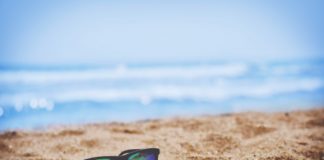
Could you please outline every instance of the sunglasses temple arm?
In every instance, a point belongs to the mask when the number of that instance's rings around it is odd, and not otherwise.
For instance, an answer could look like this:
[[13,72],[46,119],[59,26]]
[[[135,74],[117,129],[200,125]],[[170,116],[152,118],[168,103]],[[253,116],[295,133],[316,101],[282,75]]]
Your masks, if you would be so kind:
[[138,149],[129,149],[131,150],[126,150],[121,152],[119,155],[120,156],[121,156],[128,153],[140,150]]

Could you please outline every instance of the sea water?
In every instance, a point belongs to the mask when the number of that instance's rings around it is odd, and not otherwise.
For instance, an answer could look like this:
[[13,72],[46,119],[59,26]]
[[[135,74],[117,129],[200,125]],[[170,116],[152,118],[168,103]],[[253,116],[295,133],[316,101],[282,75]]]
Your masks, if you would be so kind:
[[260,111],[267,112],[314,108],[324,106],[324,61],[251,63],[242,62],[236,63],[223,62],[193,63],[121,64],[102,66],[4,66],[0,67],[0,130],[37,128],[52,125],[60,125],[118,121],[129,121],[177,116],[189,116],[247,111]]

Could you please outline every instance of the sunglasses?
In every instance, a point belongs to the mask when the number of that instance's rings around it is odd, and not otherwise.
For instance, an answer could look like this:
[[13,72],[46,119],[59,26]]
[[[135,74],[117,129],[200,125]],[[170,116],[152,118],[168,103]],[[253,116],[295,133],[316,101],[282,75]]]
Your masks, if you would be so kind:
[[120,153],[119,156],[107,156],[95,157],[87,159],[85,160],[158,160],[158,156],[160,152],[158,148],[149,148],[147,149],[134,149],[126,150]]

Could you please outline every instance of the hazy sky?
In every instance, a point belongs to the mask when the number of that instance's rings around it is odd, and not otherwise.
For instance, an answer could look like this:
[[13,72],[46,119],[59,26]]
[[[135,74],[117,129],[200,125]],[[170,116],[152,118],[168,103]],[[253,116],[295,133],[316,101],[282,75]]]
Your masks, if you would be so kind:
[[256,61],[309,59],[323,58],[324,45],[324,0],[298,0],[240,1],[166,1],[68,1],[0,0],[0,64],[30,64],[41,65],[80,64],[96,64],[134,62],[158,62],[224,60],[249,60]]

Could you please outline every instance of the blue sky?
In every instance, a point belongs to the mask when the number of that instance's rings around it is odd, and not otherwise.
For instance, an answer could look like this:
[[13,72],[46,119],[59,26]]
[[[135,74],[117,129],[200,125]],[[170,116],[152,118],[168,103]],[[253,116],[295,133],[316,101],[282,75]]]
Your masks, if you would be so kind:
[[209,61],[213,60],[240,61],[238,60],[259,61],[314,59],[323,58],[324,43],[324,1],[318,0],[305,0],[237,1],[105,1],[70,1],[0,0],[0,64],[64,65],[120,63],[134,62],[138,63],[145,62]]

